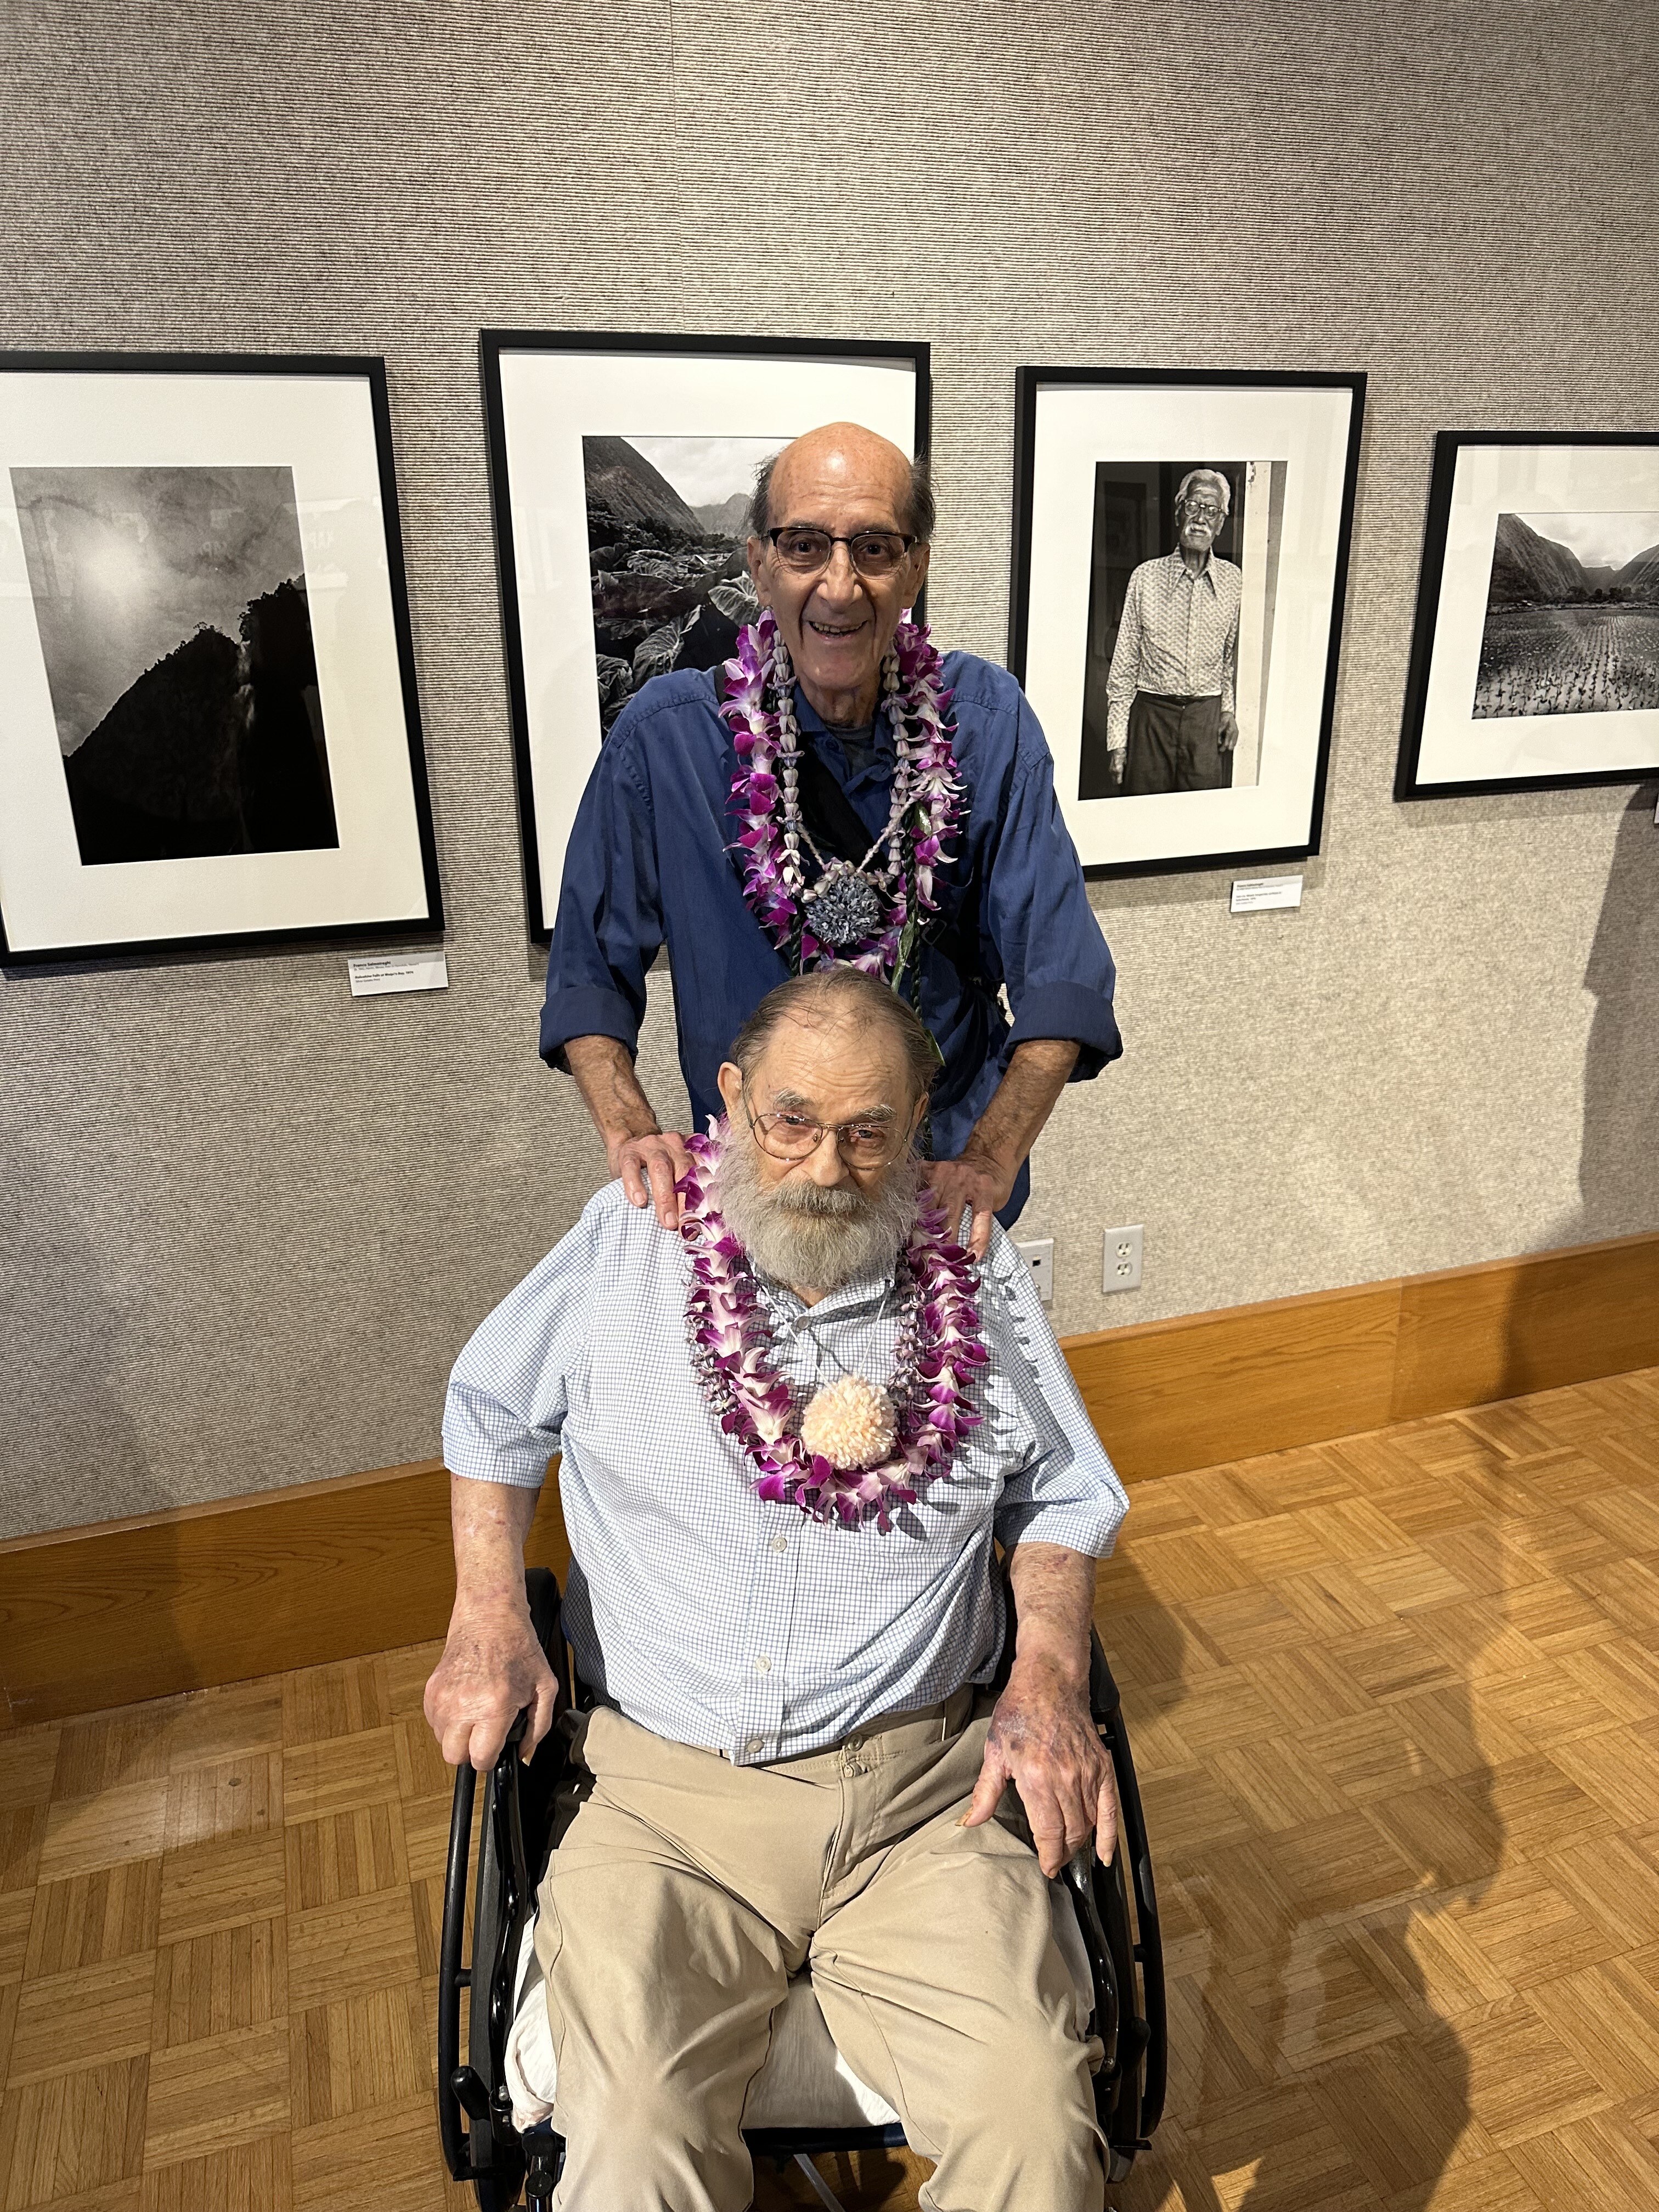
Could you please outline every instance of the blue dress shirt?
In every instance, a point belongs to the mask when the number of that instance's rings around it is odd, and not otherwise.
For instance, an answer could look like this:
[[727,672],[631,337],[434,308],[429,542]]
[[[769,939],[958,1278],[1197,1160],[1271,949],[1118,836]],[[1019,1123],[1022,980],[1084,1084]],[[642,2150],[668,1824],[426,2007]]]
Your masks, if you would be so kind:
[[[738,760],[710,672],[682,671],[650,681],[629,703],[606,739],[583,797],[568,846],[549,963],[540,1051],[557,1067],[571,1037],[602,1034],[634,1050],[646,1006],[645,972],[665,944],[672,973],[680,1062],[698,1127],[721,1110],[715,1076],[741,1024],[789,969],[744,902],[728,804]],[[1048,746],[1020,687],[1004,669],[956,652],[944,660],[968,810],[949,866],[934,874],[940,913],[921,958],[920,1011],[944,1054],[930,1103],[936,1156],[956,1157],[996,1087],[1013,1046],[1030,1038],[1074,1040],[1081,1048],[1073,1079],[1090,1079],[1123,1050],[1113,1010],[1114,963],[1088,900],[1077,854],[1057,805]],[[858,774],[798,688],[797,716],[874,841],[886,823],[895,758],[890,727],[878,717],[874,761]],[[1030,1191],[1024,1167],[1000,1218],[1010,1224]]]
[[[476,1330],[453,1370],[444,1418],[445,1463],[457,1477],[536,1488],[556,1451],[561,1504],[573,1554],[562,1618],[584,1682],[660,1737],[724,1751],[734,1762],[759,1763],[819,1749],[876,1715],[930,1705],[994,1673],[1006,1620],[992,1543],[1052,1542],[1096,1557],[1109,1552],[1128,1502],[1079,1395],[1026,1267],[1005,1236],[994,1231],[976,1297],[988,1359],[971,1392],[981,1420],[913,1505],[896,1507],[890,1527],[824,1525],[755,1493],[756,1469],[711,1410],[692,1372],[685,1340],[686,1248],[611,1184],[590,1202],[574,1229]],[[810,1307],[788,1290],[760,1278],[775,1369],[803,1405],[820,1385],[854,1372],[884,1384],[893,1372],[903,1312],[890,1270],[859,1278]]]

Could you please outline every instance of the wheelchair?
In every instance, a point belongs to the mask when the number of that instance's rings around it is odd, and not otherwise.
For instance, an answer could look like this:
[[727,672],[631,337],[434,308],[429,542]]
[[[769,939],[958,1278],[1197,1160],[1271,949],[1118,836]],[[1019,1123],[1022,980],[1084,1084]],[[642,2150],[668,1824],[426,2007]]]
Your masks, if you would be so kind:
[[[464,1764],[456,1775],[445,1887],[437,2024],[439,2127],[445,2163],[455,2181],[472,2183],[481,2212],[507,2212],[523,2198],[528,2212],[550,2212],[565,2148],[549,2120],[518,2131],[507,2068],[521,1954],[550,1844],[555,1796],[567,1753],[562,1732],[552,1729],[526,1765],[518,1754],[528,1716],[520,1714],[485,1785],[473,1900],[471,1960],[463,1960],[477,1774]],[[1074,1918],[1092,1994],[1090,2029],[1105,2053],[1093,2085],[1097,2119],[1109,2149],[1109,2181],[1121,2181],[1160,2121],[1166,2083],[1167,2030],[1163,1963],[1153,1877],[1138,1784],[1115,1686],[1097,1636],[1091,1637],[1091,1714],[1112,1758],[1119,1802],[1119,1844],[1110,1868],[1101,1865],[1091,1845],[1077,1854],[1055,1884]],[[798,2165],[828,2212],[842,2210],[811,2160],[815,2154],[904,2144],[897,2119],[858,2126],[757,2126],[743,2131],[753,2159]],[[526,1571],[531,1619],[559,1686],[562,1707],[592,1703],[573,1675],[562,1630],[558,1585],[547,1569]],[[461,2056],[460,1996],[469,1992],[466,2057]]]

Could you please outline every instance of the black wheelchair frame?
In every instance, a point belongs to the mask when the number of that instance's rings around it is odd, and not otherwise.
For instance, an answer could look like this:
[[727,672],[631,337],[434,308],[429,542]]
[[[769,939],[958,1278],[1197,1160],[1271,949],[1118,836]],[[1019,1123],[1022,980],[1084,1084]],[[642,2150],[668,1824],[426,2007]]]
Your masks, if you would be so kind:
[[[439,2125],[445,2162],[454,2180],[473,2183],[481,2212],[507,2212],[524,2195],[527,2212],[550,2212],[565,2147],[549,2124],[519,2134],[514,2124],[504,2063],[520,1945],[550,1844],[554,1797],[566,1755],[563,1735],[552,1729],[526,1765],[518,1754],[527,1717],[520,1715],[487,1780],[475,1885],[471,1957],[463,1962],[467,1882],[477,1777],[466,1764],[456,1774],[445,1889],[437,2027]],[[1167,2074],[1167,2027],[1162,1953],[1152,1870],[1138,1784],[1115,1684],[1097,1637],[1092,1638],[1091,1711],[1112,1759],[1120,1805],[1119,1844],[1109,1868],[1089,1848],[1076,1856],[1063,1873],[1090,1964],[1095,1994],[1091,2027],[1105,2051],[1093,2084],[1097,2118],[1109,2148],[1109,2179],[1121,2180],[1159,2123]],[[751,2155],[782,2166],[798,2160],[826,2206],[837,2203],[810,2161],[815,2154],[904,2144],[900,2126],[744,2131]],[[561,1626],[558,1585],[546,1569],[526,1574],[532,1620],[559,1684],[562,1706],[572,1703],[573,1679]],[[460,1992],[470,1991],[467,2057],[460,2055]]]

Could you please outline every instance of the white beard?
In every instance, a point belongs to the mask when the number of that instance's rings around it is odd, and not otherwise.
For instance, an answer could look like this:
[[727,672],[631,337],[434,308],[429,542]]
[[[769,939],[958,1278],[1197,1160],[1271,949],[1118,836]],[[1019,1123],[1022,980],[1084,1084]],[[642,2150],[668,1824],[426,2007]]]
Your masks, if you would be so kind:
[[757,1166],[758,1147],[747,1128],[729,1127],[716,1179],[716,1202],[726,1224],[758,1271],[793,1289],[830,1293],[866,1273],[890,1273],[916,1221],[921,1174],[915,1160],[901,1157],[870,1193],[851,1183],[826,1188],[809,1180],[763,1186]]

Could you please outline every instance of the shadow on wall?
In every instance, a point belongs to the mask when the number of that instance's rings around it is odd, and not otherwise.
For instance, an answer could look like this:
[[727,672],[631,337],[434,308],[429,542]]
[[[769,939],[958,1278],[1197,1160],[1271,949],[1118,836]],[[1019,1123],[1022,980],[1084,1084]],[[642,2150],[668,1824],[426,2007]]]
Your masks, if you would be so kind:
[[[1503,1863],[1506,1830],[1468,1691],[1487,1631],[1474,1619],[1452,1681],[1401,1705],[1373,1703],[1320,1636],[1235,1666],[1122,1553],[1103,1571],[1096,1619],[1119,1681],[1141,1780],[1164,1929],[1170,2006],[1170,2089],[1164,2124],[1127,2181],[1109,2197],[1116,2212],[1264,2212],[1304,2199],[1310,2171],[1345,2204],[1379,2190],[1399,2212],[1419,2212],[1431,2203],[1471,2119],[1471,2057],[1441,2011],[1422,1963],[1440,1956],[1436,1922],[1464,1919],[1486,1894]],[[1373,1628],[1343,1640],[1375,1645],[1354,1666],[1386,1664],[1386,1632]],[[1345,1474],[1328,1491],[1350,1499],[1358,1486]]]
[[[14,1133],[4,1147],[9,1220],[0,1278],[0,1344],[40,1347],[27,1373],[9,1380],[7,1449],[0,1458],[0,1539],[75,1526],[97,1513],[145,1517],[173,1504],[155,1477],[123,1401],[114,1370],[123,1316],[100,1279],[101,1263],[55,1170]],[[143,1607],[143,1645],[164,1657],[173,1639],[169,1617],[149,1593],[112,1589],[89,1562],[86,1580],[49,1586],[31,1571],[32,1550],[0,1553],[0,1683],[15,1725],[27,1725],[51,1674],[53,1651],[72,1652],[83,1638],[86,1620],[115,1607]],[[155,1588],[167,1587],[172,1547],[157,1533]]]
[[[1563,1249],[1659,1227],[1659,830],[1653,820],[1659,787],[1649,784],[1634,793],[1620,821],[1610,873],[1583,981],[1595,1002],[1585,1062],[1583,1123],[1579,1172],[1580,1204],[1553,1226],[1540,1243],[1543,1249]],[[1558,1372],[1553,1354],[1534,1355],[1532,1340],[1540,1331],[1553,1339],[1563,1325],[1561,1315],[1528,1307],[1524,1288],[1509,1313],[1502,1397],[1517,1396],[1549,1385]]]
[[1659,1216],[1659,829],[1653,821],[1659,786],[1648,786],[1634,794],[1620,823],[1609,880],[1584,980],[1596,1001],[1586,1061],[1584,1127],[1580,1167],[1581,1209],[1573,1241],[1591,1241],[1622,1233],[1636,1210],[1650,1226]]

